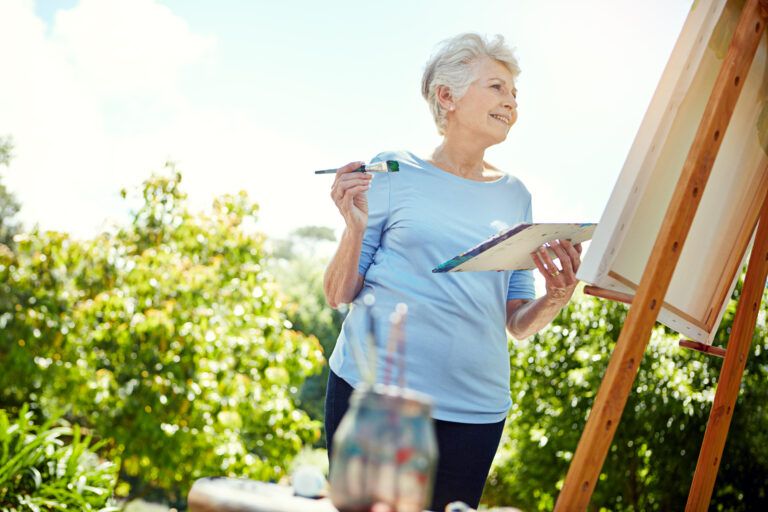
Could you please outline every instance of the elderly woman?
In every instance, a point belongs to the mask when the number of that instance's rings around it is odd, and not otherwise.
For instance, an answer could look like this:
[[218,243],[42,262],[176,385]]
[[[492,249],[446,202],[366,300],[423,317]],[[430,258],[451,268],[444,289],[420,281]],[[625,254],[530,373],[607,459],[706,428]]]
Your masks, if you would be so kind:
[[[532,271],[485,272],[434,274],[431,268],[499,231],[499,222],[508,225],[531,221],[531,196],[520,180],[493,167],[484,160],[485,149],[504,141],[517,118],[516,80],[519,65],[500,35],[489,41],[475,34],[462,34],[444,42],[425,67],[422,90],[443,141],[427,159],[406,151],[380,153],[374,160],[398,160],[401,172],[376,175],[353,172],[362,162],[353,162],[339,169],[330,193],[346,224],[336,253],[325,272],[324,288],[328,303],[334,308],[343,303],[361,304],[363,295],[373,294],[381,311],[392,311],[398,302],[408,304],[406,375],[408,387],[432,396],[439,455],[432,509],[441,511],[449,501],[460,500],[477,507],[511,404],[509,389],[510,370],[506,330],[519,340],[537,332],[551,321],[570,298],[577,283],[581,247],[564,240],[550,244],[560,263],[556,265],[543,246],[532,256],[546,283],[546,295],[535,299]],[[328,445],[346,409],[352,391],[362,380],[352,356],[353,344],[365,344],[365,308],[353,307],[346,318],[330,361],[325,417]],[[378,351],[384,353],[384,336],[378,334]]]

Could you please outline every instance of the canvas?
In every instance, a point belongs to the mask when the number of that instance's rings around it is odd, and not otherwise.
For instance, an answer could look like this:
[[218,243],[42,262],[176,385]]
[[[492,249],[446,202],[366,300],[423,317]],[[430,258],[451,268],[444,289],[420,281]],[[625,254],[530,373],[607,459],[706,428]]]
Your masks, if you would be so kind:
[[[579,279],[596,286],[631,294],[637,289],[706,105],[744,4],[744,0],[699,0],[693,5],[622,169],[578,274]],[[668,290],[658,320],[689,339],[710,345],[744,261],[756,223],[760,204],[768,188],[768,44],[763,36],[728,127],[708,182]]]

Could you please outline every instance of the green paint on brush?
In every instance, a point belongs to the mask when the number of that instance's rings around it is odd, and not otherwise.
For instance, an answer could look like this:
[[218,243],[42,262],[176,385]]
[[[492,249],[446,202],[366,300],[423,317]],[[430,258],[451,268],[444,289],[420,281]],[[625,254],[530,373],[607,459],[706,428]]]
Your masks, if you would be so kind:
[[399,162],[392,160],[388,160],[385,162],[379,162],[363,166],[362,166],[355,171],[368,172],[399,172]]

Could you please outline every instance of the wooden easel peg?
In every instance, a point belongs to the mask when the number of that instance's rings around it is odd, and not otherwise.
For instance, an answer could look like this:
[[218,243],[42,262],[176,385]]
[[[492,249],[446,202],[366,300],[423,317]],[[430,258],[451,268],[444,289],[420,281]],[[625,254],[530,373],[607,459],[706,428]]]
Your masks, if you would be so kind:
[[693,350],[711,355],[717,357],[724,358],[726,354],[726,349],[721,347],[717,347],[692,340],[687,340],[683,339],[679,341],[679,346]]
[[595,286],[588,285],[584,287],[584,293],[596,297],[623,303],[627,304],[631,304],[634,296],[629,294]]

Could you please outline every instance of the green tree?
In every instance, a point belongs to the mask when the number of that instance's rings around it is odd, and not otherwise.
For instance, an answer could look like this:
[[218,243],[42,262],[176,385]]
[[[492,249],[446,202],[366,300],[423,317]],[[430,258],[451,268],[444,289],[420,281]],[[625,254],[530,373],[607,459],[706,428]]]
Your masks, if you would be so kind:
[[[286,298],[286,313],[295,330],[316,338],[322,347],[325,363],[320,373],[309,377],[305,382],[299,395],[301,407],[314,419],[322,422],[324,413],[324,400],[329,369],[327,361],[335,345],[344,317],[344,312],[330,308],[326,303],[323,288],[323,277],[326,264],[336,239],[331,228],[320,226],[304,226],[293,231],[287,238],[276,241],[270,268]],[[316,445],[325,447],[325,439],[320,439]]]
[[[513,408],[508,419],[503,443],[485,493],[486,502],[514,504],[528,510],[552,510],[626,314],[626,307],[618,303],[581,296],[576,298],[549,327],[529,340],[511,346]],[[678,338],[659,326],[654,331],[591,501],[594,510],[680,510],[684,507],[715,390],[721,359],[677,347]],[[712,503],[715,510],[762,510],[768,503],[768,450],[766,446],[768,389],[768,341],[763,310],[746,372],[742,394],[737,404]],[[730,303],[715,344],[726,344],[736,304]]]
[[[4,245],[8,247],[13,247],[13,236],[19,231],[19,226],[15,218],[20,209],[20,205],[14,196],[5,186],[0,179],[0,244]],[[9,136],[0,137],[0,166],[8,166],[12,158],[13,145],[12,140]]]
[[12,157],[13,145],[12,140],[10,136],[0,136],[0,165],[8,166]]
[[110,455],[122,457],[122,493],[130,481],[134,497],[159,489],[172,499],[182,499],[194,479],[206,475],[235,475],[267,480],[279,479],[300,447],[318,440],[320,426],[296,406],[296,396],[305,378],[318,370],[323,358],[318,342],[291,329],[274,282],[265,270],[264,237],[253,229],[258,207],[243,194],[218,198],[209,212],[190,213],[180,186],[181,175],[171,165],[164,175],[147,180],[141,192],[143,201],[129,226],[82,242],[60,233],[34,232],[21,236],[16,253],[0,261],[0,295],[11,300],[0,301],[0,356],[10,371],[0,374],[0,401],[12,408],[29,401],[39,404],[42,415],[65,407],[69,419],[92,429],[106,440]]

